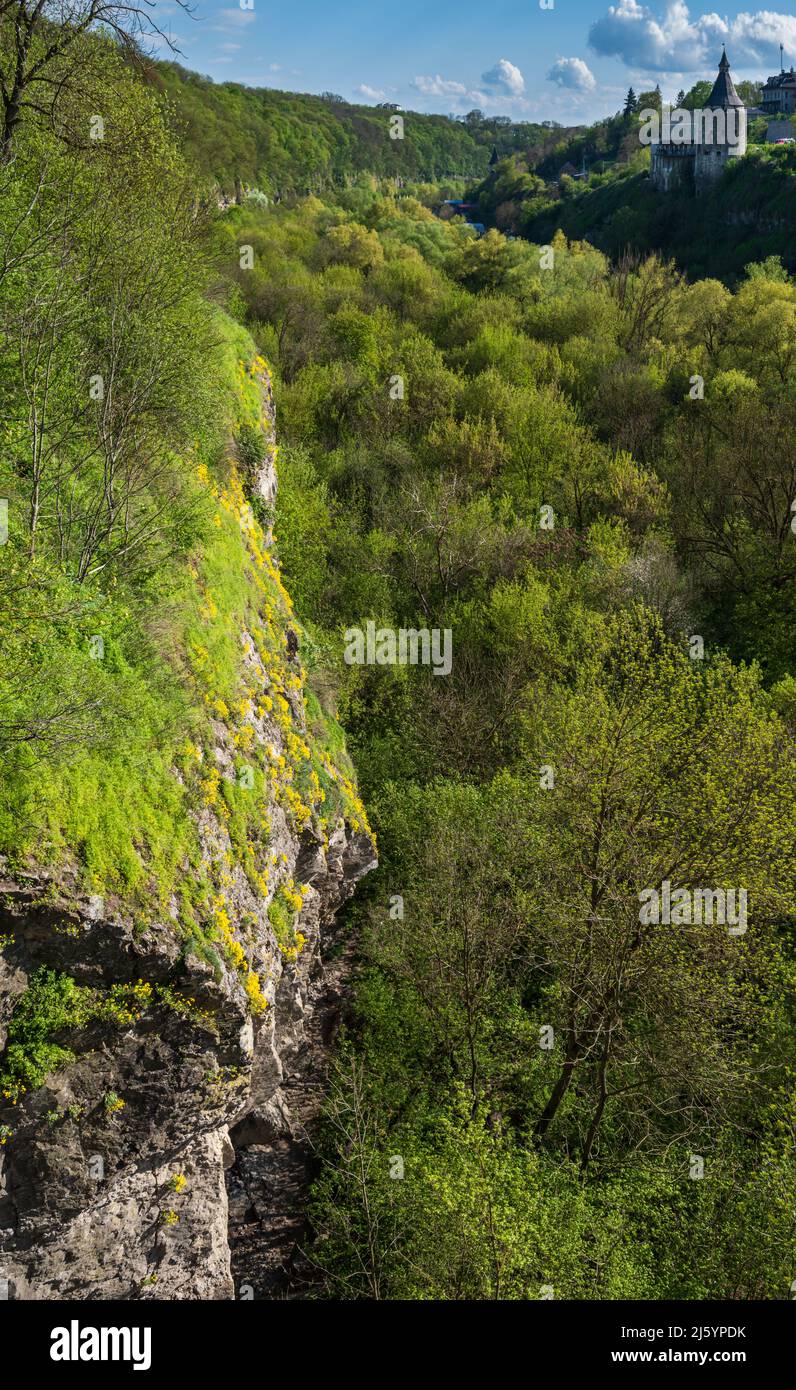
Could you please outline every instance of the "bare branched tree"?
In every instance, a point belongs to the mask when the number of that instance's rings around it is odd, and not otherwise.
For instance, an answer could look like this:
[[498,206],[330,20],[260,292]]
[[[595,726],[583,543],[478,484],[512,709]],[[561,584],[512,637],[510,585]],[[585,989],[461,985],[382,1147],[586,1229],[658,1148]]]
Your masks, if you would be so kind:
[[[111,3],[107,0],[0,0],[0,102],[2,113],[2,132],[0,136],[0,163],[7,164],[12,156],[16,131],[28,111],[51,117],[57,99],[76,77],[80,65],[69,62],[82,38],[92,30],[102,30],[111,35],[121,48],[133,58],[138,58],[146,44],[154,39],[162,39],[173,52],[178,51],[175,42],[156,20],[156,0],[145,0],[141,3]],[[193,13],[188,0],[175,0],[184,12]]]

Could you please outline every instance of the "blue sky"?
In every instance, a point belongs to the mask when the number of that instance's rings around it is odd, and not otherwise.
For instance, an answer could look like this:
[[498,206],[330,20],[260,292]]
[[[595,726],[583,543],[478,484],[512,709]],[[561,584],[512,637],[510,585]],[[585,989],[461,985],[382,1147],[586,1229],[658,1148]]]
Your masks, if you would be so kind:
[[188,18],[172,0],[155,0],[154,14],[161,27],[172,34],[181,51],[179,62],[216,80],[306,92],[336,91],[347,99],[367,103],[391,100],[410,110],[463,113],[477,106],[486,112],[530,120],[553,119],[572,124],[614,112],[620,106],[629,84],[639,91],[659,83],[666,97],[702,78],[713,77],[725,41],[735,78],[765,76],[779,69],[779,43],[785,44],[785,66],[796,66],[796,18],[782,11],[730,8],[719,13],[680,1],[646,5],[636,0],[490,0],[337,0],[243,0],[254,8],[242,9],[238,0],[193,0],[194,18]]

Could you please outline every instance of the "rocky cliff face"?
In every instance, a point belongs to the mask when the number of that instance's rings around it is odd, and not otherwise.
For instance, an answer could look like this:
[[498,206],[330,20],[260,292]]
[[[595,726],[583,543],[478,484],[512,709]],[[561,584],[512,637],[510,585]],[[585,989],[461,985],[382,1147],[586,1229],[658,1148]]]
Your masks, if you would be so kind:
[[[293,1155],[303,1114],[291,1114],[291,1096],[306,1085],[318,1060],[317,1002],[329,1014],[323,957],[335,915],[375,860],[372,836],[343,803],[334,821],[292,814],[290,795],[281,795],[277,771],[260,808],[269,836],[254,868],[245,862],[217,796],[209,794],[193,807],[204,872],[219,889],[212,903],[218,949],[204,954],[179,932],[178,883],[169,910],[145,922],[121,897],[85,894],[77,863],[0,870],[0,1048],[33,982],[55,978],[75,983],[81,1005],[69,1024],[57,1023],[51,1040],[62,1051],[43,1084],[8,1091],[0,1099],[0,1271],[11,1299],[226,1299],[240,1296],[250,1263],[251,1279],[242,1296],[268,1296],[274,1280],[262,1277],[258,1242],[267,1247],[281,1182],[295,1182],[295,1165],[284,1161],[286,1146]],[[269,696],[248,715],[250,758],[277,770],[304,727],[305,709],[299,681],[275,677],[252,633],[243,630],[240,649],[249,689]],[[273,408],[266,368],[257,366],[263,401],[261,458],[245,480],[248,494],[272,502],[275,491]],[[212,720],[212,742],[201,754],[211,794],[225,779],[235,779],[236,742],[222,719]],[[241,1252],[233,1282],[227,1180],[233,1194],[232,1242]],[[279,898],[292,916],[287,940],[272,906]],[[282,1264],[286,1247],[278,1241],[264,1265]],[[281,721],[273,717],[272,700],[289,712]],[[288,633],[284,668],[296,657]]]

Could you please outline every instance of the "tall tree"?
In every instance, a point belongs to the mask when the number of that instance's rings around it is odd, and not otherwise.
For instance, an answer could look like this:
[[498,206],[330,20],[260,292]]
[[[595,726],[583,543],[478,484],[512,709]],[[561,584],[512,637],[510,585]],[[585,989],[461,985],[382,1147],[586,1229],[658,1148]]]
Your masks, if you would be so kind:
[[[563,1128],[587,1167],[609,1110],[614,1137],[621,1130],[628,1144],[661,1151],[677,1139],[700,1143],[718,1120],[731,1122],[742,1097],[766,1082],[751,1039],[766,1035],[766,999],[776,975],[775,924],[794,910],[787,865],[796,764],[787,734],[769,714],[755,676],[722,660],[693,660],[640,615],[617,623],[614,637],[579,695],[553,712],[537,756],[556,768],[555,790],[539,790],[535,822],[541,813],[546,826],[531,950],[541,979],[549,981],[542,1013],[560,1041],[557,1070],[535,1128],[542,1140],[570,1102]],[[744,888],[749,920],[714,914],[715,891]],[[677,908],[646,911],[655,893],[662,904],[668,890]]]
[[[52,120],[58,100],[78,79],[87,56],[84,50],[79,62],[75,50],[82,47],[81,41],[90,30],[102,28],[129,54],[137,56],[141,44],[154,37],[161,38],[174,52],[175,44],[154,18],[156,0],[127,4],[112,0],[0,0],[0,103],[2,111],[2,130],[0,134],[0,160],[6,164],[11,156],[16,129],[26,112],[35,112]],[[190,13],[189,0],[176,0],[181,9]]]

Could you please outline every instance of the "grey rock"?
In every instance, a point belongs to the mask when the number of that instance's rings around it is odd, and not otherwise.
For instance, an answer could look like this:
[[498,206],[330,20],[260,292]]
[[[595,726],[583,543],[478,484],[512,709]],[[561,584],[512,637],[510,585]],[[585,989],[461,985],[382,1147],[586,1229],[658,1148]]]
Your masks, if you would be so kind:
[[[231,929],[261,981],[269,1007],[254,1016],[240,971],[186,954],[175,925],[176,905],[142,930],[122,901],[80,893],[76,866],[66,862],[49,871],[13,872],[0,858],[0,1048],[4,1045],[12,1012],[34,973],[44,965],[93,988],[143,980],[153,985],[152,1002],[136,1023],[96,1022],[58,1041],[75,1056],[13,1105],[0,1100],[0,1123],[13,1133],[0,1150],[0,1269],[8,1274],[10,1299],[233,1299],[230,1241],[241,1223],[268,1245],[267,1223],[286,1153],[301,1169],[300,1130],[306,1106],[293,1119],[293,1093],[306,1086],[308,1060],[322,1076],[323,1054],[313,1049],[314,1013],[324,996],[324,949],[339,910],[377,860],[369,836],[340,821],[325,847],[316,834],[293,832],[279,804],[268,804],[272,851],[278,863],[266,896],[256,894],[236,859],[225,822],[206,806],[195,812],[203,855],[232,865],[226,903]],[[280,950],[267,914],[273,894],[288,876],[310,886],[296,924],[307,942],[297,958],[289,962]],[[248,486],[268,501],[276,490],[271,383],[263,378],[267,440],[266,461]],[[212,756],[222,775],[231,775],[235,755],[228,729],[218,722]],[[242,632],[249,681],[265,680],[255,644]],[[254,725],[257,740],[280,751],[282,733],[264,718]],[[254,1183],[266,1169],[270,1176],[251,1199],[237,1169],[246,1161]],[[273,1218],[283,1241],[294,1228],[292,1186],[285,1214]],[[195,1002],[191,1011],[171,1007],[158,985]]]

